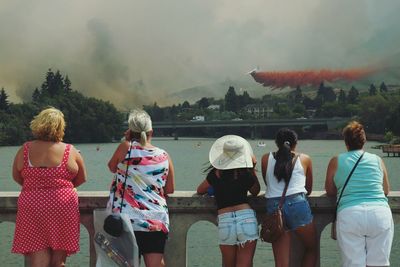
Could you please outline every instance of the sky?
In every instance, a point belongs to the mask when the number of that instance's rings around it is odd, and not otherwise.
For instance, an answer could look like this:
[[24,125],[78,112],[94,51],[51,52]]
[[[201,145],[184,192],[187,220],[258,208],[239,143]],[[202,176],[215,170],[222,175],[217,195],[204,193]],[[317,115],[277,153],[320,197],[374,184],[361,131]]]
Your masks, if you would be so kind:
[[137,0],[70,0],[66,1],[56,0],[0,0],[0,86],[5,89],[12,102],[29,101],[33,89],[40,86],[48,69],[58,70],[72,80],[72,88],[86,95],[110,101],[122,109],[128,109],[134,106],[153,103],[166,104],[166,95],[196,86],[210,85],[227,80],[237,80],[252,79],[247,73],[256,67],[262,70],[275,71],[318,69],[340,69],[379,66],[386,68],[389,74],[400,70],[396,65],[400,58],[400,0],[338,0],[334,1],[302,0],[285,1],[259,0],[238,1],[226,0],[153,0],[149,1]]

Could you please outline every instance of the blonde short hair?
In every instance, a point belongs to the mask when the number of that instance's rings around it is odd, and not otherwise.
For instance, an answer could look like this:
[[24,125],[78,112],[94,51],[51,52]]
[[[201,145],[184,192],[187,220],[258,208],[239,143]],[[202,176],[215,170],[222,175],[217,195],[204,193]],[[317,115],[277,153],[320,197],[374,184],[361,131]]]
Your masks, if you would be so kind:
[[30,124],[30,126],[33,135],[36,139],[44,141],[50,141],[59,142],[63,140],[66,123],[65,122],[63,113],[59,110],[53,107],[50,107],[43,110],[37,115],[33,119]]
[[150,131],[152,131],[152,122],[151,118],[148,113],[143,110],[137,109],[135,109],[130,112],[129,116],[128,121],[129,128],[132,133],[134,138],[139,140],[140,144],[143,146],[146,144],[149,134]]

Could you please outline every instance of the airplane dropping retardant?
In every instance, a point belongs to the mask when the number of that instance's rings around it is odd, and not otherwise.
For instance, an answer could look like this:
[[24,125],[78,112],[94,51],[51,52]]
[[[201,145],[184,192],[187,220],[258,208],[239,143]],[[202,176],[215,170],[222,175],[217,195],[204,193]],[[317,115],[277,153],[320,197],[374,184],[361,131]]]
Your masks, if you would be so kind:
[[258,69],[254,69],[248,73],[253,77],[255,81],[261,84],[266,87],[271,87],[274,89],[278,88],[291,87],[303,86],[308,85],[317,86],[324,81],[328,82],[332,82],[340,80],[349,81],[349,82],[358,80],[370,75],[376,71],[370,68],[360,68],[358,69],[336,70],[323,69],[319,70],[309,70],[287,71],[258,71]]

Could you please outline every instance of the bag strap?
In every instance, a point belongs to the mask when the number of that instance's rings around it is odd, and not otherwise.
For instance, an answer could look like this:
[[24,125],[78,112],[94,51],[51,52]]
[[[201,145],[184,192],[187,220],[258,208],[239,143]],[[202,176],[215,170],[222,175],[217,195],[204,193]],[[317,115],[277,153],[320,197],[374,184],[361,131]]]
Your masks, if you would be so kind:
[[[127,153],[128,154],[128,158],[123,159],[127,161],[126,165],[125,178],[123,185],[123,188],[121,196],[120,212],[122,212],[124,197],[126,184],[128,173],[130,155],[132,148],[132,141],[130,141],[130,144],[129,149]],[[115,183],[113,187],[113,198],[112,207],[114,207],[115,199],[115,192],[116,194],[118,179],[116,174],[115,177]]]
[[355,164],[352,169],[348,176],[342,189],[339,197],[336,203],[335,214],[335,218],[336,220],[336,215],[338,206],[343,194],[344,190],[346,187],[353,173],[363,156],[365,152],[363,152],[360,156]]
[[[282,208],[285,198],[290,181],[289,179],[289,182],[285,184],[285,186],[281,197],[279,203],[278,208],[281,209],[282,209]],[[298,159],[300,154],[297,154],[292,160],[292,167],[290,173],[290,178],[293,172],[293,170],[297,160]]]

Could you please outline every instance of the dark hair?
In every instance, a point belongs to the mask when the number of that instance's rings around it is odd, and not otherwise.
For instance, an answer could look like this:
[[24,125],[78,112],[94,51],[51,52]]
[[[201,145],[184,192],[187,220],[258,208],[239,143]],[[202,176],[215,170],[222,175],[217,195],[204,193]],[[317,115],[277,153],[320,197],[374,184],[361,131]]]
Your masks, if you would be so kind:
[[235,180],[239,178],[237,177],[253,177],[253,168],[237,168],[239,169],[220,170],[220,178],[228,180]]
[[[220,170],[219,169],[220,177],[220,178],[227,179],[236,179],[240,176],[248,176],[248,175],[252,177],[254,176],[253,172],[254,168],[236,168],[238,169]],[[212,172],[215,172],[217,169],[210,164],[203,169],[203,173],[207,173],[208,174]]]
[[348,147],[349,150],[355,150],[362,149],[366,141],[366,136],[363,125],[356,121],[350,121],[344,128],[342,132],[343,137],[345,142]]
[[291,150],[296,146],[298,138],[296,132],[290,129],[286,128],[282,128],[277,132],[275,142],[278,147],[278,150],[275,154],[275,158],[276,162],[274,169],[274,174],[279,181],[284,180],[286,184],[290,181],[291,176],[293,153],[292,155]]

